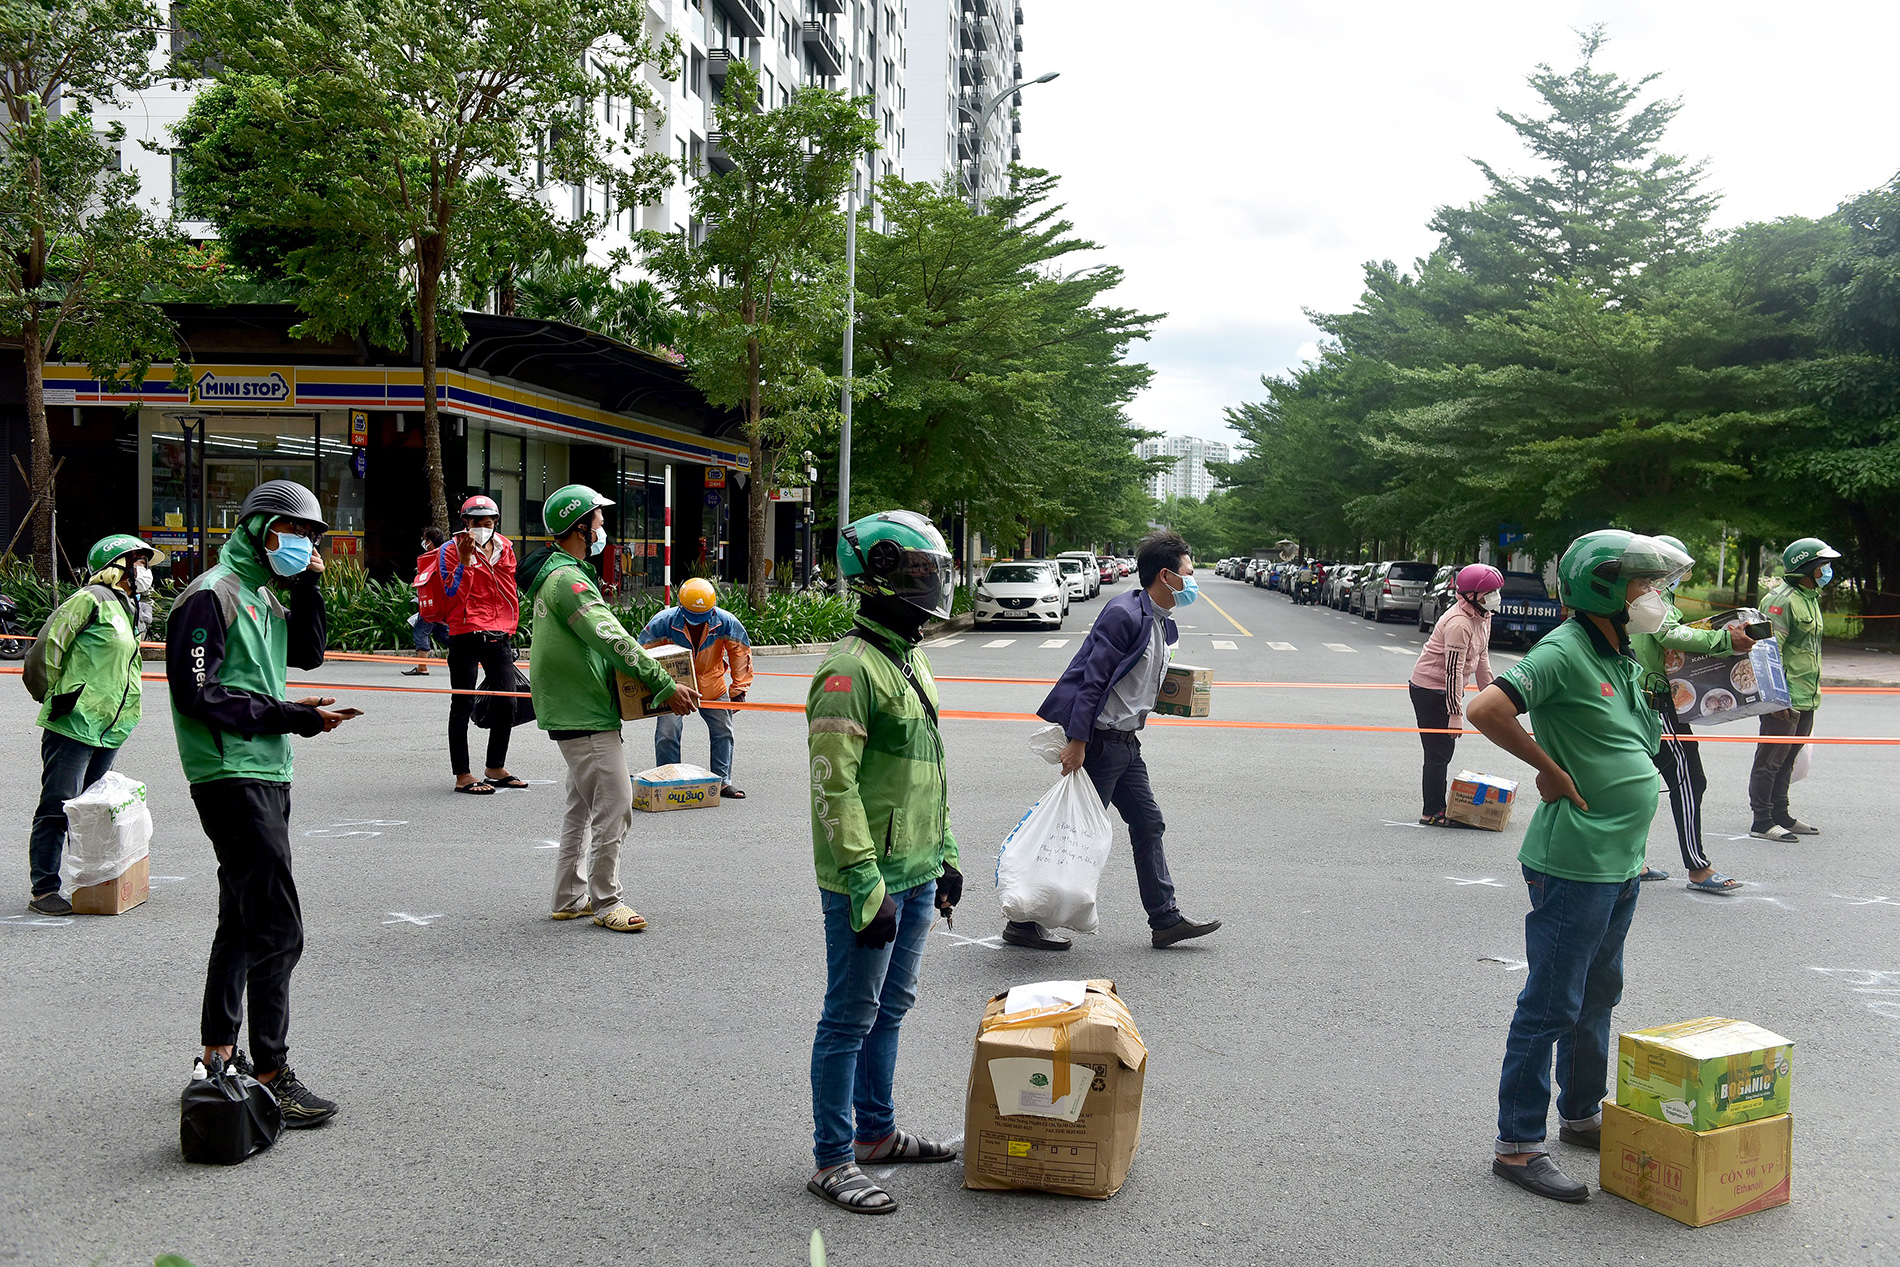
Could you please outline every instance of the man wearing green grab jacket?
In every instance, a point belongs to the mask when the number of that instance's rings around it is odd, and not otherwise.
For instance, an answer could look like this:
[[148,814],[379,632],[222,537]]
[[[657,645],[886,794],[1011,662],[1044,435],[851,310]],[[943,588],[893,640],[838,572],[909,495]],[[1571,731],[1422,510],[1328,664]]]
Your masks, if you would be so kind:
[[962,894],[958,849],[948,819],[946,764],[934,681],[917,641],[927,618],[949,616],[954,588],[953,561],[936,526],[920,514],[900,510],[871,515],[844,528],[838,548],[839,570],[860,598],[853,631],[834,645],[812,678],[807,700],[812,842],[827,954],[826,990],[811,1059],[815,1169],[807,1190],[846,1211],[875,1215],[894,1212],[898,1204],[860,1165],[948,1162],[958,1150],[904,1130],[896,1124],[893,1091],[899,1029],[914,1001],[927,935],[938,913],[948,918]]
[[700,702],[695,689],[677,684],[620,623],[600,591],[591,561],[604,550],[606,539],[602,508],[615,504],[588,486],[575,484],[558,489],[544,504],[544,524],[556,548],[533,554],[523,565],[522,592],[532,595],[532,696],[538,725],[556,741],[568,769],[566,810],[561,831],[551,918],[564,921],[591,914],[594,925],[631,934],[645,929],[648,922],[621,899],[619,855],[633,816],[632,787],[622,737],[615,672],[633,675],[678,716],[693,713]]
[[[1700,809],[1706,785],[1699,742],[1684,742],[1677,737],[1693,733],[1678,717],[1664,665],[1665,651],[1716,656],[1746,655],[1756,642],[1740,629],[1698,629],[1684,623],[1683,613],[1667,599],[1663,627],[1653,634],[1630,631],[1631,653],[1643,668],[1645,691],[1656,706],[1663,725],[1663,737],[1653,760],[1669,792],[1680,851],[1689,875],[1689,889],[1727,895],[1742,887],[1743,882],[1715,871],[1703,848]],[[1656,539],[1688,556],[1687,547],[1676,537],[1663,535]],[[1641,879],[1666,879],[1668,875],[1646,867]],[[1671,597],[1682,578],[1666,587]]]
[[[1832,561],[1843,557],[1819,538],[1806,537],[1789,544],[1782,553],[1783,576],[1762,599],[1762,607],[1774,630],[1787,679],[1791,703],[1789,709],[1761,716],[1761,735],[1806,737],[1812,733],[1820,689],[1823,623],[1819,592],[1833,581]],[[1799,836],[1818,834],[1819,829],[1797,820],[1790,811],[1789,792],[1794,761],[1803,744],[1778,743],[1757,745],[1749,785],[1753,837],[1787,844]]]

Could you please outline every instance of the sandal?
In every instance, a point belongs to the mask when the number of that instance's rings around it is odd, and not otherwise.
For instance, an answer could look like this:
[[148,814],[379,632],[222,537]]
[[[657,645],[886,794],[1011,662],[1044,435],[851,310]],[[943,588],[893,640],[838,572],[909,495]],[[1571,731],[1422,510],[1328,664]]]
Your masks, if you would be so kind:
[[488,783],[479,780],[468,784],[457,784],[452,791],[459,794],[482,795],[493,795],[496,789]]
[[1450,825],[1449,821],[1444,813],[1421,816],[1418,820],[1419,825],[1431,827],[1446,827]]
[[958,1149],[952,1145],[946,1145],[897,1128],[888,1139],[889,1149],[880,1155],[869,1155],[888,1141],[875,1141],[867,1149],[865,1144],[853,1143],[858,1164],[936,1163],[949,1161],[958,1157]]
[[1703,881],[1690,880],[1685,887],[1690,890],[1725,895],[1731,894],[1745,885],[1743,882],[1718,872],[1714,872]]
[[510,773],[499,777],[489,777],[484,780],[491,788],[502,789],[512,789],[526,790],[530,785]]
[[627,933],[639,933],[647,927],[647,920],[623,902],[603,913],[595,914],[592,922],[596,925],[618,932]]
[[730,784],[723,784],[720,793],[721,799],[746,799],[746,793]]
[[1670,878],[1669,873],[1650,866],[1646,865],[1637,878],[1642,882],[1664,881]]
[[808,1191],[848,1212],[879,1215],[893,1213],[899,1206],[893,1197],[862,1172],[856,1162],[847,1162],[809,1180],[807,1184]]
[[400,675],[405,676],[426,676],[430,675],[430,671],[426,665],[417,665],[409,669],[402,670]]

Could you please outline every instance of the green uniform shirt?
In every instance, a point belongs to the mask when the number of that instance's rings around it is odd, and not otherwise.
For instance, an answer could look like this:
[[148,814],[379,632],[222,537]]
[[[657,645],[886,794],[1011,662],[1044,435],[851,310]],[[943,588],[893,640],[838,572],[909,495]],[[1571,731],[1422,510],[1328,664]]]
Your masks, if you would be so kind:
[[1641,693],[1642,668],[1632,657],[1618,652],[1583,615],[1566,621],[1531,648],[1520,662],[1498,676],[1497,683],[1530,718],[1537,743],[1569,774],[1589,809],[1581,812],[1568,798],[1538,804],[1518,857],[1525,867],[1580,882],[1615,883],[1633,879],[1643,868],[1648,831],[1657,807],[1660,779],[1651,759],[1660,742],[1661,720]]
[[562,550],[548,560],[535,585],[533,606],[531,694],[539,727],[549,731],[618,731],[622,724],[615,672],[626,672],[645,684],[658,704],[669,700],[678,688],[669,675],[623,627],[596,586],[593,571]]
[[1821,672],[1823,622],[1818,589],[1797,585],[1783,578],[1772,587],[1762,600],[1763,609],[1773,627],[1785,672],[1793,710],[1811,711],[1818,708]]
[[48,688],[38,720],[40,726],[95,748],[120,748],[141,718],[141,656],[127,601],[115,594],[101,595],[100,586],[89,585],[74,593],[59,607],[46,628],[45,666]]
[[811,679],[807,702],[811,795],[811,828],[818,887],[850,897],[853,930],[861,930],[874,918],[885,897],[934,880],[960,859],[948,817],[946,764],[940,730],[899,668],[866,638],[877,637],[906,663],[934,711],[938,699],[927,658],[920,650],[861,616],[860,627],[834,645]]
[[1728,630],[1698,629],[1685,624],[1683,613],[1671,603],[1667,610],[1662,628],[1656,634],[1629,633],[1631,652],[1647,674],[1664,674],[1663,662],[1665,650],[1671,649],[1693,654],[1729,656],[1736,654]]

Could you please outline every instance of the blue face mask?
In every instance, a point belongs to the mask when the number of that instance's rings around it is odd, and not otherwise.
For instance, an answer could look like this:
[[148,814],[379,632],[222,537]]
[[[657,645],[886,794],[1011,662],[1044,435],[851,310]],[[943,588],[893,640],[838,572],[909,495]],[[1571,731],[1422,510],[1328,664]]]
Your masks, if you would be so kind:
[[1833,576],[1833,569],[1831,563],[1825,563],[1818,571],[1815,577],[1817,586],[1824,587],[1832,582]]
[[607,540],[604,526],[596,526],[593,531],[589,546],[589,558],[599,556],[604,550]]
[[279,534],[279,547],[267,551],[270,568],[280,577],[293,577],[307,570],[314,553],[314,545],[308,538],[286,534]]
[[1175,607],[1184,608],[1192,605],[1198,597],[1198,584],[1195,578],[1191,575],[1183,578],[1184,584],[1183,588],[1175,593]]

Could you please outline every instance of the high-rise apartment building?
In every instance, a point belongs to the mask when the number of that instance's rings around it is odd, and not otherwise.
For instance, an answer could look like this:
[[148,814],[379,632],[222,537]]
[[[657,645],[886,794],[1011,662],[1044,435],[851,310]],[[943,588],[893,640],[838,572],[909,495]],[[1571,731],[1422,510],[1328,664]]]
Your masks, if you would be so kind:
[[1017,0],[907,0],[909,54],[907,133],[903,169],[906,180],[936,182],[947,173],[955,174],[960,192],[986,200],[1008,191],[1008,164],[1020,160],[1020,120],[1014,98],[997,99],[1023,77],[1021,64],[1023,11]]
[[1230,447],[1225,443],[1184,436],[1171,436],[1163,438],[1142,440],[1136,444],[1136,456],[1141,459],[1172,458],[1174,463],[1150,480],[1149,494],[1163,501],[1169,497],[1203,500],[1216,488],[1215,478],[1207,468],[1209,463],[1226,463],[1230,461]]

